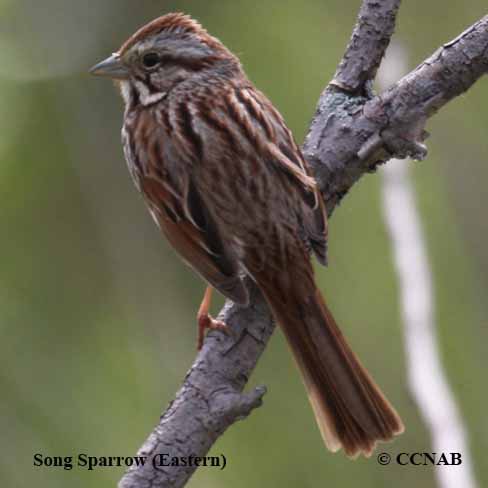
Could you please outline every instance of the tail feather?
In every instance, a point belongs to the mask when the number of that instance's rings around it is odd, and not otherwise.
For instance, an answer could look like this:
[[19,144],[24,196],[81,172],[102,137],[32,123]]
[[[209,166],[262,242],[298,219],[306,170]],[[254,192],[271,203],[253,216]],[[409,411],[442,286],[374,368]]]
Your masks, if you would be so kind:
[[303,284],[288,280],[284,291],[283,281],[270,284],[260,281],[260,286],[268,301],[278,322],[284,332],[303,377],[306,388],[320,431],[327,448],[334,452],[342,447],[348,456],[355,457],[361,453],[369,457],[378,441],[388,441],[404,430],[401,419],[348,345],[317,288],[313,285],[307,293],[303,293]]

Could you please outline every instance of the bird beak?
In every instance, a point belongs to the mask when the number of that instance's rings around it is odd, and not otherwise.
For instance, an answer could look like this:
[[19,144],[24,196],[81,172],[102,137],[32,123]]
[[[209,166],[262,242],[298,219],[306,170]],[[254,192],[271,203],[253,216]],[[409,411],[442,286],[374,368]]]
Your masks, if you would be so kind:
[[90,69],[90,72],[92,75],[108,77],[113,79],[124,80],[129,79],[129,72],[122,62],[119,55],[116,52],[106,59],[97,64]]

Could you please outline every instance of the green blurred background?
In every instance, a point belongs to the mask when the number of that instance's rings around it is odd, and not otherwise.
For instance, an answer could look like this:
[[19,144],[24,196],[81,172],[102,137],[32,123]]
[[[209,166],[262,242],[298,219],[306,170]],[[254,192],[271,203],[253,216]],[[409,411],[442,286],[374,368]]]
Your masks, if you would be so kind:
[[[179,386],[195,355],[195,314],[205,285],[175,257],[153,224],[126,171],[120,143],[122,102],[110,83],[90,78],[86,69],[115,50],[138,26],[159,15],[179,9],[193,15],[240,56],[250,77],[281,110],[298,140],[302,142],[321,90],[330,79],[347,43],[360,4],[359,0],[128,1],[0,0],[0,212],[2,269],[0,275],[0,486],[89,487],[114,486],[124,469],[107,468],[94,471],[33,468],[33,455],[134,455]],[[429,159],[411,165],[435,278],[439,341],[449,378],[468,427],[475,471],[481,486],[488,486],[488,437],[486,372],[488,264],[487,169],[488,82],[482,79],[466,96],[458,98],[430,122]],[[250,382],[270,387],[263,407],[229,430],[212,451],[226,454],[229,466],[223,471],[200,469],[190,483],[191,487],[257,486],[434,487],[434,474],[431,467],[380,467],[374,459],[353,461],[325,452],[300,381],[282,335],[276,333]],[[407,388],[397,285],[393,271],[390,246],[381,217],[379,176],[366,176],[348,196],[331,220],[330,269],[318,271],[320,283],[349,340],[405,419],[407,433],[383,449],[389,452],[430,451],[429,437]],[[416,2],[403,2],[396,37],[405,43],[413,66],[486,13],[484,0],[432,0],[419,7]]]

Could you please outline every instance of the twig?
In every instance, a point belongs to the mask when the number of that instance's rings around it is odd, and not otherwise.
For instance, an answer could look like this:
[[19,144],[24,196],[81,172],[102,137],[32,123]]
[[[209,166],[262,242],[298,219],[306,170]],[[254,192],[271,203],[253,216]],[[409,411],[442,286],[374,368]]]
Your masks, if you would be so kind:
[[[409,387],[430,434],[433,452],[454,452],[462,455],[462,463],[452,470],[450,466],[436,465],[435,470],[440,488],[475,488],[476,484],[467,439],[466,430],[453,393],[450,388],[440,356],[436,331],[433,281],[420,217],[415,200],[415,192],[409,174],[408,161],[395,160],[381,171],[382,180],[383,208],[385,223],[390,235],[401,300]],[[406,54],[400,47],[393,45],[378,78],[379,84],[384,87],[388,84],[386,79],[393,77],[397,79],[405,73],[407,68]]]
[[[359,60],[354,61],[354,52],[359,53],[359,49],[347,49],[348,58],[337,71],[335,84],[329,85],[320,98],[317,111],[304,147],[304,153],[313,167],[330,213],[359,177],[398,153],[419,155],[425,120],[444,104],[473,84],[487,70],[488,16],[454,42],[444,46],[419,68],[398,83],[383,97],[374,97],[366,90],[355,89],[373,77],[393,31],[398,2],[376,2],[365,0],[351,45],[360,46],[367,37],[368,50],[374,54],[374,60],[367,63],[366,50]],[[139,450],[139,454],[169,453],[174,456],[205,455],[215,441],[232,423],[245,416],[260,403],[264,389],[259,389],[248,395],[243,395],[242,391],[274,328],[270,313],[261,295],[249,280],[252,299],[250,308],[244,309],[228,302],[219,316],[235,331],[235,338],[214,332],[210,334],[175,399],[161,418],[160,422]],[[157,470],[148,462],[144,467],[130,469],[120,481],[119,488],[183,487],[197,467],[172,466]],[[367,153],[367,158],[357,156],[372,137],[379,139]],[[362,19],[367,19],[376,33],[370,36],[369,30],[361,27]],[[379,18],[374,13],[380,3],[389,6]],[[356,61],[365,66],[356,73],[352,67]]]
[[350,93],[359,95],[367,93],[368,85],[374,79],[394,30],[396,21],[396,16],[402,0],[364,0],[359,13],[358,19],[345,53],[330,84]]

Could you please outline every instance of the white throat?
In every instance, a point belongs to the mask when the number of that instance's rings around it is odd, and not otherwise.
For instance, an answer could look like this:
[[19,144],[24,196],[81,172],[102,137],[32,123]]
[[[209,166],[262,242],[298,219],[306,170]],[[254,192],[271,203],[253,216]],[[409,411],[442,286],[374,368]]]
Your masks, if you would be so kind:
[[[133,82],[136,89],[138,93],[140,103],[144,106],[148,106],[156,103],[162,100],[167,96],[167,92],[161,92],[151,93],[146,85],[142,82],[138,80],[134,80]],[[124,100],[127,106],[131,106],[133,102],[132,97],[132,93],[129,81],[123,81],[121,84],[121,92]]]

